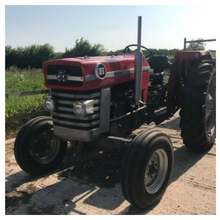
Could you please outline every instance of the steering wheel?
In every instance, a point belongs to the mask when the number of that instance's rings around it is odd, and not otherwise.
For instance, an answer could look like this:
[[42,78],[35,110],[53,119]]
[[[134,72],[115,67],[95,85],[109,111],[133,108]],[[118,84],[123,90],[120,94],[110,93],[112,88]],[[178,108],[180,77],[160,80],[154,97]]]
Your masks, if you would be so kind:
[[[127,46],[126,46],[123,51],[123,53],[131,53],[130,47],[132,47],[136,46],[137,48],[137,44],[131,44]],[[154,57],[154,56],[151,50],[147,48],[146,47],[141,45],[141,49],[142,48],[148,51],[149,53],[149,55],[145,56],[146,59],[150,57]]]

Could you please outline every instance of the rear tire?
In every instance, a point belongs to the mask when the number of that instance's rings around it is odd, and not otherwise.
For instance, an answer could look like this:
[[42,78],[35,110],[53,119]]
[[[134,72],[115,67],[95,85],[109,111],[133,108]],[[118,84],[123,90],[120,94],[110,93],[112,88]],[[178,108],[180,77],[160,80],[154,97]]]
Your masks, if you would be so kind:
[[214,67],[212,63],[201,63],[193,68],[188,72],[184,83],[185,85],[182,90],[181,99],[181,106],[180,115],[181,117],[180,126],[182,130],[181,133],[185,146],[193,150],[206,151],[210,150],[214,144],[216,131],[216,72]]
[[155,129],[151,129],[140,134],[136,136],[127,152],[123,166],[121,181],[122,192],[127,200],[134,206],[145,210],[160,201],[168,185],[172,171],[173,165],[173,149],[172,144],[168,136]]
[[16,160],[21,169],[28,173],[32,175],[41,175],[49,172],[57,168],[61,162],[66,152],[67,146],[67,142],[60,139],[56,137],[51,129],[53,124],[51,118],[42,116],[33,119],[28,122],[22,127],[17,136],[15,141],[14,152]]

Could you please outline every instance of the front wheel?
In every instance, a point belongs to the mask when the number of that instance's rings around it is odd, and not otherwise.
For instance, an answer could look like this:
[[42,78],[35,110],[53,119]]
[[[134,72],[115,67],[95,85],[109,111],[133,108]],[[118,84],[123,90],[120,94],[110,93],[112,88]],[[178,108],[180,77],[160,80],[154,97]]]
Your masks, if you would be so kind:
[[132,143],[127,153],[124,163],[122,173],[121,184],[123,193],[126,199],[133,205],[141,209],[146,209],[159,202],[165,192],[166,188],[167,188],[172,171],[173,165],[173,149],[172,144],[168,136],[155,129],[153,129],[142,133],[135,138]]
[[31,120],[24,125],[17,135],[14,148],[14,152],[16,160],[19,166],[26,172],[32,175],[41,175],[49,172],[57,168],[61,162],[66,152],[67,146],[67,142],[60,139],[54,135],[52,128],[52,119],[49,117],[38,117]]

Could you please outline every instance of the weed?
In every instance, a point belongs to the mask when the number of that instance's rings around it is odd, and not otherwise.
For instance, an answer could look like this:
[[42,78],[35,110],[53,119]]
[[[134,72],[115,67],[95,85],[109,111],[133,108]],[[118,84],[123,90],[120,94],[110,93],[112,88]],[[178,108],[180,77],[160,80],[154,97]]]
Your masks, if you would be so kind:
[[[16,74],[12,75],[6,75],[5,78],[5,87],[6,85],[5,91],[8,95],[8,93],[12,93],[30,91],[40,90],[45,89],[44,84],[43,74]],[[35,112],[43,109],[43,97],[47,96],[47,94],[43,94],[38,95],[34,95],[21,97],[10,98],[6,99],[5,104],[5,116],[8,117],[19,114],[23,114],[28,113]]]

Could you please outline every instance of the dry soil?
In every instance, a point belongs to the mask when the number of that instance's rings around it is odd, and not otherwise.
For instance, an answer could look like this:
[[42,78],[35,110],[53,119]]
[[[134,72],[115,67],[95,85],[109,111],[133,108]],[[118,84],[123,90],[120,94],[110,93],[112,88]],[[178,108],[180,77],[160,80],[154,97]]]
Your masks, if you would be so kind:
[[[84,149],[80,146],[74,147],[69,147],[64,161],[58,169],[51,173],[37,178],[33,177],[22,171],[16,162],[13,154],[14,138],[6,141],[5,151],[6,203],[6,215],[27,214],[41,214],[88,215],[123,215],[130,214],[153,215],[162,214],[173,215],[216,214],[216,145],[207,153],[195,153],[185,147],[180,136],[179,121],[178,112],[172,119],[164,122],[157,127],[163,132],[169,135],[173,143],[175,160],[173,173],[167,190],[159,204],[144,212],[136,209],[129,204],[125,199],[121,191],[120,182],[121,165],[124,157],[125,152],[117,149],[98,149],[94,150]],[[156,125],[144,125],[135,132],[138,132],[143,129],[147,129]]]

